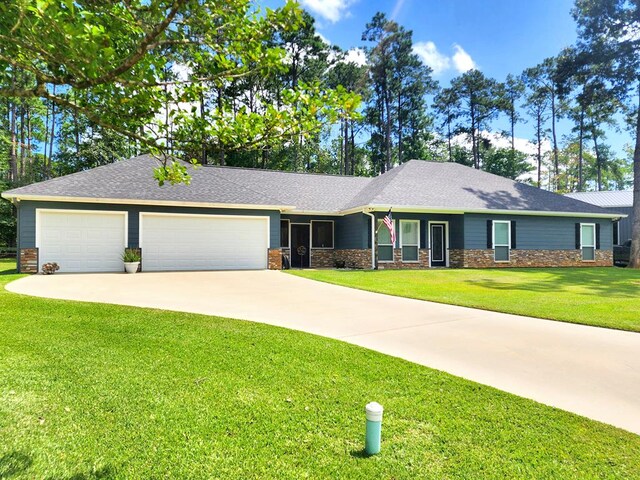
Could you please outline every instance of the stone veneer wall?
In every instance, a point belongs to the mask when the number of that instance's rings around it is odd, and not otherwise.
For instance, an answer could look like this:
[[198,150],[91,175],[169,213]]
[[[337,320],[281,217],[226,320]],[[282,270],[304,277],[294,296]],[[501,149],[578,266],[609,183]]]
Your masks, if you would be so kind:
[[268,250],[268,269],[273,270],[282,270],[282,250],[278,248],[273,248]]
[[393,262],[384,262],[378,261],[378,270],[391,269],[420,269],[429,268],[429,261],[430,249],[419,249],[418,262],[402,262],[402,249],[394,249],[394,258]]
[[473,268],[498,268],[521,267],[580,267],[613,266],[613,252],[609,250],[596,250],[596,260],[592,262],[582,260],[581,250],[510,250],[510,262],[495,262],[493,250],[474,249],[476,250],[450,250],[450,263],[452,267]]
[[38,248],[24,248],[19,250],[19,265],[20,273],[38,273]]

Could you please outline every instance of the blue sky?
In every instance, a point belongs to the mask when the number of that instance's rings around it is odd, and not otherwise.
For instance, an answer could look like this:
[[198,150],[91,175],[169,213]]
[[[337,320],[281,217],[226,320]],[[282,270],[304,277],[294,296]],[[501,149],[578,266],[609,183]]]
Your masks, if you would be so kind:
[[[520,74],[525,68],[536,65],[545,58],[556,55],[561,49],[574,43],[576,36],[576,26],[571,14],[574,0],[298,0],[315,17],[318,32],[328,41],[345,49],[363,46],[361,36],[366,24],[376,12],[382,11],[412,32],[416,51],[426,63],[434,69],[434,78],[446,87],[450,80],[467,69],[474,67],[502,82],[508,73]],[[624,143],[630,143],[630,135],[625,131],[618,133],[611,131],[608,142],[621,154]],[[516,135],[529,139],[533,137],[532,126],[524,124],[518,127]],[[570,124],[560,121],[560,134],[569,132]],[[262,4],[272,7],[283,3],[276,0],[265,0]],[[500,123],[495,128],[505,128]]]

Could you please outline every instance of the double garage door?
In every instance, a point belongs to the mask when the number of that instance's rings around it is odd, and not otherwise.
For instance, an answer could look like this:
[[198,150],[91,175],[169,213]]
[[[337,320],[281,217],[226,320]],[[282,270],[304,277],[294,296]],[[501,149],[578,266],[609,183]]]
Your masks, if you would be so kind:
[[[267,258],[269,231],[268,217],[140,213],[139,218],[139,241],[142,252],[143,271],[211,270],[240,269],[263,269],[267,267]],[[38,210],[36,222],[36,245],[39,249],[39,265],[54,261],[59,264],[61,272],[121,272],[123,268],[121,256],[127,243],[128,229],[128,217],[127,212],[69,211]]]

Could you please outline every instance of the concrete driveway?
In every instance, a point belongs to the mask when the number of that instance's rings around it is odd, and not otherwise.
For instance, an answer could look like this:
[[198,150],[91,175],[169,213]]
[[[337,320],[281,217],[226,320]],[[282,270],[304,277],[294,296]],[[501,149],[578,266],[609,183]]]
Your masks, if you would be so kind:
[[274,271],[146,273],[134,275],[112,274],[41,275],[26,277],[9,284],[6,288],[13,292],[36,296],[149,307],[251,320],[339,339],[447,372],[592,418],[640,434],[640,334],[543,320],[377,294],[317,282]]

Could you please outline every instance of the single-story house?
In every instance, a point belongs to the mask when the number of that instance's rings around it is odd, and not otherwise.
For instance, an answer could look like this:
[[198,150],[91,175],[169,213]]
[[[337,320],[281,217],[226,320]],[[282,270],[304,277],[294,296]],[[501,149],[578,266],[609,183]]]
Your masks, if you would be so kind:
[[633,191],[610,191],[588,192],[579,192],[566,194],[566,196],[572,198],[598,206],[612,213],[618,213],[627,216],[614,223],[612,232],[614,245],[622,245],[628,240],[632,238],[633,210]]
[[[152,156],[145,155],[7,191],[1,195],[16,204],[18,215],[18,263],[20,272],[37,272],[45,262],[58,262],[61,272],[122,271],[121,255],[125,247],[140,249],[143,271],[283,268],[283,260],[295,268],[319,267],[384,268],[573,266],[612,266],[612,225],[621,215],[596,206],[454,163],[441,163],[412,160],[376,178],[341,176],[210,166],[190,167],[191,185],[158,186],[151,173],[158,163]],[[397,233],[394,245],[381,221],[391,208]]]

